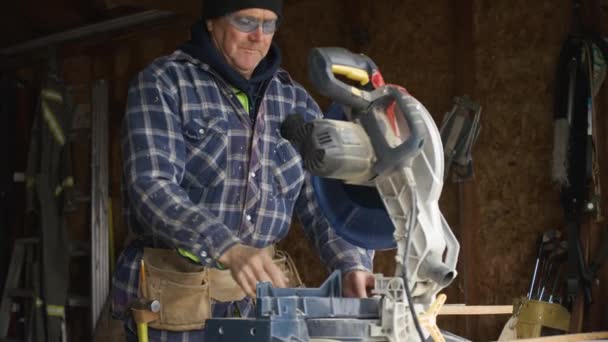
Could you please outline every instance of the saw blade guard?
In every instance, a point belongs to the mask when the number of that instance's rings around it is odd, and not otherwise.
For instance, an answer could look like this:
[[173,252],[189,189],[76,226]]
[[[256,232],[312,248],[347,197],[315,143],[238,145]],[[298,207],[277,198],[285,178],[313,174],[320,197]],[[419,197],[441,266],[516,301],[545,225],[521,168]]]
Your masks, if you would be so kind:
[[[394,115],[401,132],[385,131],[385,145],[375,151],[386,156],[378,156],[378,163],[384,158],[386,164],[376,164],[378,176],[374,181],[394,226],[394,239],[397,245],[397,275],[401,276],[407,273],[407,281],[415,301],[428,304],[432,302],[439,291],[449,285],[457,275],[456,267],[459,250],[459,244],[442,214],[438,203],[443,186],[444,157],[442,143],[438,128],[429,112],[419,101],[409,94],[400,91],[403,105],[394,106]],[[420,146],[410,145],[407,153],[399,149],[410,139],[407,132],[410,123],[415,123],[418,130]],[[375,119],[388,121],[387,111],[391,104],[374,109]],[[401,158],[394,153],[399,153]]]
[[407,275],[407,282],[415,302],[430,304],[438,292],[450,284],[457,275],[456,266],[459,249],[459,245],[441,212],[438,203],[443,186],[444,158],[440,133],[430,113],[420,102],[401,88],[389,85],[380,88],[368,95],[372,103],[364,112],[354,116],[365,129],[370,138],[376,158],[373,181],[383,202],[394,228],[393,238],[397,246],[397,276]]

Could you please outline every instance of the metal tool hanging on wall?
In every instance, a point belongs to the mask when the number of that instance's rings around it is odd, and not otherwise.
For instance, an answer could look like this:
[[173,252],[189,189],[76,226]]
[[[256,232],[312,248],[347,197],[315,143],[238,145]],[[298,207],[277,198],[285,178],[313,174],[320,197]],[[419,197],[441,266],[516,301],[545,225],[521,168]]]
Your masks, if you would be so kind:
[[444,148],[445,167],[444,180],[447,179],[451,168],[454,181],[465,181],[473,177],[473,168],[472,149],[479,135],[481,127],[480,124],[481,106],[473,101],[467,95],[454,98],[454,105],[451,111],[445,114],[440,128],[440,132]]

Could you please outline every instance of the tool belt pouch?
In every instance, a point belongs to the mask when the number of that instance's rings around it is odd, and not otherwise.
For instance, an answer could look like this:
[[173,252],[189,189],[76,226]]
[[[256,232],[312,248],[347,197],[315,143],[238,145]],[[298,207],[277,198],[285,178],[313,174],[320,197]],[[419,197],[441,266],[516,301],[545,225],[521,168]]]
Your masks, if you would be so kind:
[[171,249],[144,248],[144,258],[145,264],[148,299],[158,300],[161,305],[159,320],[149,323],[150,328],[173,331],[184,331],[204,328],[206,319],[211,318],[211,310],[210,295],[207,268],[194,264]]
[[[173,250],[166,249],[144,248],[144,259],[146,274],[148,299],[158,300],[161,305],[159,320],[149,323],[149,326],[156,329],[174,331],[184,331],[204,328],[206,319],[211,318],[211,308],[212,302],[229,302],[242,300],[247,296],[233,278],[229,270],[221,270],[214,268],[206,268],[191,262]],[[274,248],[270,247],[268,252],[273,256],[273,262],[281,269],[288,279],[288,287],[304,287],[293,260],[286,252],[278,251],[274,252]]]
[[273,261],[281,270],[288,280],[287,287],[292,288],[300,287],[304,287],[304,283],[303,283],[291,256],[285,251],[277,250],[274,255]]

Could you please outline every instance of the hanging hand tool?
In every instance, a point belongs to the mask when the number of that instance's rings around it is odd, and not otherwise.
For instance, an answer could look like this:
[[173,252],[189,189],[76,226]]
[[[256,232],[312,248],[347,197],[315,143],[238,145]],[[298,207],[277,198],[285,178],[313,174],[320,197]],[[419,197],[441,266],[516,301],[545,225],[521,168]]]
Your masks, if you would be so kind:
[[132,315],[137,327],[138,342],[148,342],[148,323],[158,320],[161,306],[159,301],[148,299],[148,287],[144,260],[140,260],[140,284],[141,296],[132,304],[131,309]]
[[466,96],[454,98],[454,105],[451,111],[445,114],[440,129],[445,155],[445,163],[444,180],[447,179],[451,168],[453,169],[453,179],[456,181],[465,181],[473,178],[473,167],[472,152],[473,146],[479,135],[481,127],[480,124],[481,106]]
[[551,230],[542,234],[539,240],[539,247],[532,277],[529,290],[527,296],[528,299],[532,299],[540,265],[549,246],[557,239],[561,237],[561,233],[556,230]]
[[148,323],[152,322],[159,319],[160,306],[160,302],[156,300],[149,300],[142,298],[138,298],[132,305],[131,310],[133,317],[137,327],[138,342],[148,342]]
[[547,259],[546,267],[544,269],[542,277],[539,282],[538,289],[538,300],[542,301],[546,290],[549,285],[551,280],[554,280],[554,283],[559,277],[559,272],[562,264],[565,260],[567,256],[567,241],[561,241],[557,247],[552,251]]

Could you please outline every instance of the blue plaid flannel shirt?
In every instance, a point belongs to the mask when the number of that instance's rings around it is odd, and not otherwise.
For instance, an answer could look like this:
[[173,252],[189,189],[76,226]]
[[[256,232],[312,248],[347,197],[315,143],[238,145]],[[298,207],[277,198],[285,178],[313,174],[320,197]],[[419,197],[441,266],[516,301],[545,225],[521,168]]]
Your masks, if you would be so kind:
[[262,248],[277,242],[287,235],[294,210],[325,264],[331,269],[346,271],[357,269],[371,270],[373,253],[354,246],[337,236],[324,217],[314,197],[309,174],[303,169],[301,158],[293,146],[279,135],[280,125],[288,114],[301,113],[308,121],[322,116],[320,109],[303,87],[291,79],[287,72],[280,69],[269,83],[254,124],[228,84],[204,63],[177,49],[173,54],[157,59],[134,79],[129,90],[122,135],[123,179],[123,212],[131,230],[138,238],[121,253],[113,280],[113,316],[125,319],[129,303],[137,296],[139,265],[144,246],[182,248],[199,256],[204,266],[215,267],[219,256],[236,243]]

